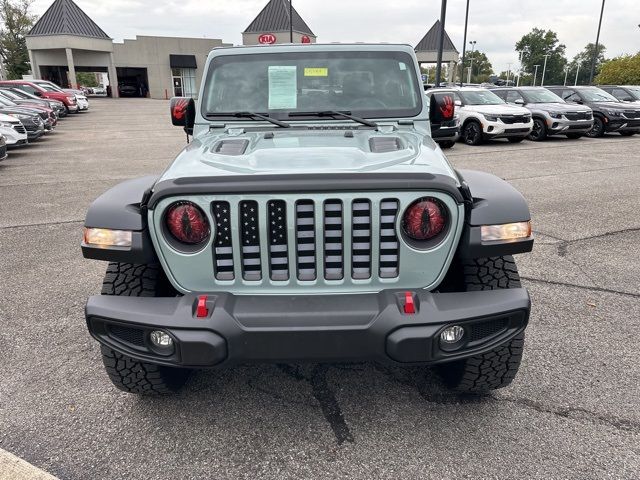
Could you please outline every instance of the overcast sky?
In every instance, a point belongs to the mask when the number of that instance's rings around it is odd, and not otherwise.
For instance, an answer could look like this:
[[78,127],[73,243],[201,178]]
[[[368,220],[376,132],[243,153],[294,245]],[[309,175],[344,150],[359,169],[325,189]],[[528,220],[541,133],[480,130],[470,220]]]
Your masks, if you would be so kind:
[[[268,1],[261,0],[74,0],[104,30],[117,41],[139,35],[177,36],[219,38],[226,42],[241,44],[241,33]],[[601,0],[471,0],[468,40],[477,40],[476,48],[486,52],[497,73],[506,69],[507,63],[517,61],[513,44],[534,27],[556,30],[561,42],[566,45],[568,58],[572,57],[588,43],[595,41]],[[321,42],[346,42],[353,41],[407,43],[415,46],[440,15],[440,0],[292,0],[294,5]],[[640,0],[609,0],[606,4],[600,40],[607,48],[607,57],[640,50]],[[458,49],[462,50],[463,31],[466,0],[448,0],[446,29]],[[33,5],[34,13],[42,14],[54,0],[35,0]]]

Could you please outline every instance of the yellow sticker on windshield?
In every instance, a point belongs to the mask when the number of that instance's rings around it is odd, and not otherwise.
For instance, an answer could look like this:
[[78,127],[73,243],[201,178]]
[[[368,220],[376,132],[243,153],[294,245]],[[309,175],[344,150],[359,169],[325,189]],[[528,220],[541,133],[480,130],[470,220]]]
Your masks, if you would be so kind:
[[314,68],[305,68],[304,71],[304,76],[307,77],[327,77],[328,75],[328,68],[322,67],[316,67]]

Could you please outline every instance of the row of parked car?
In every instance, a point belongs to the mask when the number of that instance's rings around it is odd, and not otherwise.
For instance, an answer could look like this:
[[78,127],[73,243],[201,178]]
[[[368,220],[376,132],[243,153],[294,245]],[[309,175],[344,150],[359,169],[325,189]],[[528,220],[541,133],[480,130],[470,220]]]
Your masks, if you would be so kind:
[[89,103],[83,92],[72,89],[64,89],[51,82],[43,80],[2,80],[0,84],[0,160],[6,159],[8,155],[8,149],[27,145],[56,128],[59,119],[71,113],[76,113],[89,110]]
[[574,139],[582,137],[600,137],[609,132],[616,132],[623,136],[631,136],[640,132],[640,86],[598,86],[499,87],[491,84],[476,86],[447,86],[426,90],[426,96],[445,93],[453,96],[455,108],[454,119],[439,125],[432,125],[432,135],[442,148],[451,148],[458,139],[469,145],[478,145],[489,139],[506,138],[512,143],[518,143],[524,140],[541,141],[553,135],[561,135]]

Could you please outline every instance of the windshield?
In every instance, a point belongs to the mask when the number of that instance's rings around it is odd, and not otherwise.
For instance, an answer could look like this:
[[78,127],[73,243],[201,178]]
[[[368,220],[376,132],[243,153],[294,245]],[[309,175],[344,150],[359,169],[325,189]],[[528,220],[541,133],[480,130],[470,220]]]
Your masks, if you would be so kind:
[[627,90],[631,96],[637,100],[640,100],[640,87],[627,87]]
[[421,93],[413,60],[409,54],[401,52],[362,51],[358,52],[327,51],[220,56],[213,60],[208,71],[203,94],[202,109],[203,115],[239,112],[254,112],[289,120],[289,113],[328,111],[347,111],[362,117],[379,118],[417,116],[422,110]]
[[608,101],[615,102],[619,101],[614,97],[605,91],[598,88],[589,88],[587,89],[580,89],[579,92],[582,97],[587,101],[596,102]]
[[521,92],[527,103],[566,103],[562,98],[550,91],[545,89],[538,89],[533,90],[522,89]]
[[46,91],[51,92],[62,92],[62,90],[52,85],[47,82],[34,82],[35,84]]
[[487,90],[479,90],[475,91],[460,91],[459,93],[463,100],[465,105],[496,105],[506,103],[502,99],[493,93]]

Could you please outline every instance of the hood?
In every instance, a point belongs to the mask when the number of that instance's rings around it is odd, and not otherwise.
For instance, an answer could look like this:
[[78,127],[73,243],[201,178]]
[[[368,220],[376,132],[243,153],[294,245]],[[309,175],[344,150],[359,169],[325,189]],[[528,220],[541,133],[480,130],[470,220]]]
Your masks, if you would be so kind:
[[592,110],[588,106],[576,104],[572,104],[557,102],[551,103],[531,103],[526,106],[533,110],[537,109],[552,112],[554,111],[559,112],[591,112]]
[[379,131],[367,129],[347,129],[335,126],[330,130],[324,125],[322,129],[265,129],[246,131],[242,128],[230,129],[220,133],[213,131],[199,135],[180,154],[162,176],[162,180],[184,177],[207,176],[298,173],[427,172],[455,177],[454,171],[441,151],[429,136],[414,129]]
[[33,110],[26,108],[6,106],[0,106],[0,112],[11,115],[12,114],[17,114],[28,115],[34,117],[40,117],[39,113]]
[[529,110],[523,107],[515,105],[507,104],[498,104],[496,105],[466,105],[460,108],[470,109],[469,110],[485,114],[498,115],[521,115],[530,114]]
[[628,108],[629,107],[626,107],[624,103],[620,102],[603,101],[599,102],[589,102],[589,106],[590,105],[594,108],[604,108],[616,110],[624,110]]

